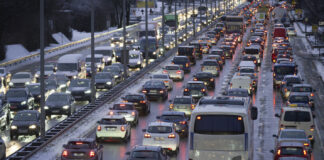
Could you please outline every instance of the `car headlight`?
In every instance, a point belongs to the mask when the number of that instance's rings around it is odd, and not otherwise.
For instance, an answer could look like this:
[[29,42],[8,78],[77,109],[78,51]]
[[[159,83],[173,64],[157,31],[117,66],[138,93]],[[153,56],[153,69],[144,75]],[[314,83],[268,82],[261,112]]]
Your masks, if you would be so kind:
[[142,63],[140,62],[139,60],[137,63],[138,65]]
[[78,76],[73,76],[73,79],[76,79],[77,77]]
[[26,85],[30,84],[30,82],[25,82],[25,86]]
[[39,74],[35,74],[35,77],[39,77]]
[[153,52],[153,55],[156,55],[156,52]]
[[28,102],[25,101],[21,102],[21,105],[26,105],[26,103]]
[[17,126],[13,125],[11,126],[11,130],[16,130],[17,128]]
[[111,82],[106,82],[107,85],[111,85],[113,83]]
[[115,47],[115,44],[113,43],[112,42],[111,47]]
[[108,61],[111,61],[113,59],[110,57],[108,57]]
[[68,110],[70,106],[66,105],[65,104],[62,108],[66,110],[67,108]]
[[30,125],[29,128],[30,129],[36,129],[36,125],[32,124],[34,125]]
[[118,75],[114,75],[114,78],[118,78]]
[[91,92],[90,88],[89,90],[86,90],[85,92],[86,94],[90,94]]
[[65,88],[66,86],[66,84],[62,84],[61,83],[60,88]]
[[9,86],[13,86],[13,83],[11,82],[9,82]]
[[44,106],[44,109],[47,110],[50,108],[48,106]]
[[72,92],[68,90],[65,90],[67,91],[65,92],[70,94]]

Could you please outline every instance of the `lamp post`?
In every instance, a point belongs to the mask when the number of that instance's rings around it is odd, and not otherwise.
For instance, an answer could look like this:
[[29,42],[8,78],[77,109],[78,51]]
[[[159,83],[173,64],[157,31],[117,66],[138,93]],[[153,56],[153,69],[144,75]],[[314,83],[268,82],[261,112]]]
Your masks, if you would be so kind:
[[125,80],[127,77],[127,62],[128,64],[127,60],[128,54],[126,50],[126,0],[123,0],[123,54],[122,58],[123,57],[124,72],[123,76]]
[[161,55],[164,55],[165,51],[165,10],[164,12],[165,8],[165,4],[164,1],[166,0],[162,0],[162,48],[163,54]]
[[178,44],[177,31],[178,18],[177,17],[177,8],[176,1],[174,1],[174,8],[175,6],[174,11],[174,15],[176,20],[175,31],[174,29],[175,41],[175,47],[177,51]]
[[148,59],[149,61],[148,54],[148,10],[147,12],[148,8],[148,0],[145,0],[145,48],[144,52],[145,50],[146,65],[147,67],[148,65]]
[[94,22],[95,24],[94,19],[94,13],[95,15],[94,6],[95,8],[94,4],[94,0],[91,0],[91,6],[92,4],[91,9],[91,103],[94,104],[95,98],[95,89],[94,84],[95,78],[94,80],[95,74],[95,62],[94,57],[95,59],[94,54]]
[[45,112],[44,108],[45,100],[45,92],[44,73],[44,39],[45,41],[44,34],[44,13],[44,0],[40,0],[40,86],[41,96],[40,100],[41,118],[41,138],[44,139],[45,139]]

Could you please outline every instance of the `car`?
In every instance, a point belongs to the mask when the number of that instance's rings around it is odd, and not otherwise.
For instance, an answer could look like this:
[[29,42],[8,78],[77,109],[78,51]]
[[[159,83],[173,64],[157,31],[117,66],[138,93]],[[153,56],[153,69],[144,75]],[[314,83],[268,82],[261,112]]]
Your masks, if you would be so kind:
[[125,70],[126,72],[127,77],[131,76],[130,75],[129,71],[127,66],[121,63],[117,62],[110,65],[113,66],[118,66],[121,70],[123,75],[124,73]]
[[114,56],[114,51],[113,47],[107,46],[99,46],[101,47],[96,47],[94,51],[96,55],[97,54],[103,55],[103,60],[105,64],[106,65],[110,65],[112,63]]
[[209,60],[216,60],[217,61],[219,65],[221,70],[223,69],[223,65],[224,65],[223,61],[220,55],[207,55],[206,59]]
[[33,78],[31,73],[29,72],[18,72],[14,74],[13,75],[10,82],[9,83],[9,87],[12,88],[23,88],[26,87],[24,86],[33,82]]
[[4,141],[0,136],[0,160],[5,160],[6,158],[6,146]]
[[150,79],[156,80],[160,80],[164,82],[165,86],[169,89],[167,90],[172,90],[173,88],[173,80],[171,79],[170,78],[168,74],[154,74],[150,76]]
[[[47,64],[45,65],[44,66],[44,78],[46,79],[51,75],[54,73],[55,73],[56,69],[55,70],[55,65],[51,64]],[[39,82],[40,74],[40,69],[39,67],[34,75],[34,79],[35,77],[36,82]]]
[[34,83],[26,85],[26,87],[31,94],[34,98],[34,103],[36,104],[40,104],[41,93],[40,92],[40,83]]
[[147,127],[147,129],[143,129],[142,131],[144,132],[144,137],[142,141],[142,145],[156,146],[160,146],[164,149],[170,152],[178,153],[179,149],[179,141],[180,137],[179,136],[175,131],[175,127],[173,123],[165,122],[150,122]]
[[189,58],[191,65],[195,65],[196,63],[195,47],[193,46],[179,46],[178,49],[177,55],[180,56],[187,56]]
[[227,96],[234,97],[242,97],[249,98],[249,94],[247,89],[239,88],[235,88],[231,89],[227,89],[229,90],[225,91],[225,95]]
[[189,73],[191,71],[190,62],[189,58],[186,56],[176,56],[172,59],[171,63],[172,61],[172,64],[180,65],[181,69],[186,73]]
[[143,55],[142,57],[142,52],[136,50],[132,50],[130,51],[129,52],[129,56],[128,67],[131,68],[143,68],[144,62]]
[[131,151],[130,152],[126,152],[126,156],[127,154],[128,156],[127,160],[136,160],[143,159],[160,160],[169,160],[169,158],[165,151],[162,147],[158,146],[148,146],[146,145],[142,146],[136,145],[138,146],[133,147]]
[[297,34],[296,29],[295,31],[294,27],[290,27],[286,28],[287,30],[288,37],[289,36],[296,36]]
[[250,56],[255,56],[257,61],[256,65],[257,63],[257,65],[261,65],[262,60],[263,56],[263,52],[261,46],[259,45],[250,45],[252,46],[245,47],[243,53],[243,55]]
[[195,100],[199,99],[204,96],[207,96],[208,92],[207,94],[207,88],[205,84],[204,86],[204,82],[200,81],[188,81],[186,85],[184,87],[183,95],[186,96],[192,96]]
[[62,92],[65,92],[67,89],[70,83],[70,81],[68,77],[66,75],[62,74],[54,74],[50,75],[48,79],[55,79],[58,85],[58,90]]
[[136,126],[138,123],[139,119],[139,115],[137,110],[136,109],[134,104],[133,103],[125,102],[121,103],[115,103],[109,110],[108,115],[121,115],[125,117],[126,121],[130,123],[134,126]]
[[314,101],[315,94],[316,90],[312,88],[313,87],[309,84],[308,84],[302,83],[304,84],[293,84],[291,89],[291,93],[297,92],[298,93],[304,93],[309,94],[309,99],[310,97],[311,101]]
[[[244,67],[240,67],[239,71],[238,69],[237,75],[242,76],[249,76],[252,80],[252,84],[253,90],[257,90],[258,78],[258,74],[255,68],[251,67],[246,67],[242,66]],[[243,62],[242,60],[241,62]]]
[[307,136],[304,130],[300,129],[282,129],[278,131],[280,132],[279,133],[277,137],[277,135],[272,135],[277,138],[276,140],[276,144],[279,144],[283,142],[299,142],[301,143],[308,149],[312,148],[310,141],[307,137]]
[[74,99],[71,95],[67,93],[62,93],[56,92],[50,95],[49,95],[45,102],[45,106],[44,107],[46,116],[52,117],[50,116],[52,115],[65,115],[70,116],[75,109],[72,105],[74,101]]
[[158,121],[165,122],[174,123],[175,127],[174,126],[175,132],[176,132],[181,136],[186,137],[188,134],[188,122],[187,124],[188,118],[184,112],[174,111],[163,111],[161,115],[156,117]]
[[96,137],[96,141],[99,142],[109,140],[113,140],[117,139],[122,141],[126,143],[130,140],[131,134],[131,128],[130,124],[126,121],[125,117],[120,115],[110,115],[102,118],[100,119],[102,120],[97,121]]
[[264,45],[264,41],[262,37],[258,36],[251,36],[247,44],[249,46],[253,44],[258,44],[263,47]]
[[279,144],[276,147],[275,151],[273,150],[270,152],[274,153],[274,160],[311,160],[311,154],[312,152],[306,148],[303,144],[304,143],[296,142],[283,142]]
[[142,88],[142,93],[144,93],[147,97],[147,98],[151,99],[155,98],[159,99],[162,98],[164,100],[168,99],[168,90],[163,81],[159,80],[150,80],[146,82],[145,83]]
[[61,156],[61,160],[69,160],[78,159],[97,160],[103,160],[103,145],[99,145],[94,138],[73,138],[75,139],[71,139],[67,142],[68,143],[63,145],[63,150]]
[[122,97],[122,99],[124,103],[129,102],[133,103],[134,104],[137,111],[141,113],[148,114],[150,113],[150,103],[147,98],[144,94],[127,94],[126,96]]
[[[101,54],[95,54],[94,57],[94,66],[96,70],[97,71],[101,71],[105,66],[104,60],[104,56]],[[91,61],[92,63],[91,55],[87,55],[85,61],[85,65],[86,67],[90,67],[91,69]]]
[[284,63],[275,63],[273,67],[273,84],[274,88],[279,88],[285,75],[297,75],[298,71],[297,65],[295,63],[291,62],[288,62]]
[[95,87],[97,90],[100,89],[110,89],[116,85],[115,79],[113,74],[108,72],[98,72],[95,76]]
[[70,93],[76,101],[87,101],[91,102],[91,84],[89,79],[72,79],[69,87],[66,93]]
[[161,69],[163,69],[163,72],[164,74],[168,74],[171,79],[176,80],[183,80],[184,78],[184,72],[179,65],[167,65]]
[[55,79],[47,79],[44,81],[45,85],[45,92],[49,92],[45,94],[46,96],[50,95],[50,94],[55,92],[58,91],[59,85]]
[[219,76],[220,72],[221,65],[218,62],[218,61],[212,59],[210,60],[204,60],[201,64],[201,71],[203,72],[207,72],[212,73],[213,76]]
[[313,102],[309,95],[310,94],[304,93],[298,93],[294,92],[296,93],[291,93],[287,99],[287,106],[289,106],[293,107],[298,106],[310,108],[313,110],[315,109],[314,100]]
[[194,110],[195,106],[196,106],[194,100],[191,96],[176,96],[173,100],[169,100],[170,103],[169,108],[170,111],[175,111],[184,112],[186,116],[190,117],[192,110]]
[[293,84],[301,84],[303,80],[302,80],[300,76],[296,75],[288,75],[284,76],[284,77],[282,81],[281,88],[280,86],[281,90],[281,93],[284,99],[287,99],[289,96],[290,95]]
[[213,76],[212,73],[208,72],[197,72],[193,77],[193,81],[203,81],[205,85],[206,85],[208,89],[214,89],[215,87],[215,81]]
[[256,56],[249,55],[245,55],[242,57],[242,61],[250,61],[253,62],[256,66],[257,64],[257,60]]
[[15,140],[18,139],[19,135],[34,135],[37,137],[39,137],[40,131],[40,113],[36,110],[24,110],[17,112],[10,126],[10,138],[11,140]]
[[117,43],[117,46],[120,42],[121,44],[123,40],[123,36],[120,34],[115,33],[115,34],[112,35],[110,39],[110,41],[111,43],[116,45]]
[[220,47],[223,51],[226,59],[227,58],[233,58],[233,56],[235,52],[236,51],[232,49],[231,46],[232,45],[222,45]]
[[254,91],[252,86],[253,84],[253,80],[248,76],[234,75],[231,80],[229,84],[229,88],[231,89],[238,88],[242,88],[248,90],[249,95],[252,95],[255,90]]
[[116,83],[118,83],[122,82],[124,78],[123,77],[123,72],[121,68],[117,66],[108,66],[104,68],[103,71],[103,72],[107,72],[111,73],[114,77]]
[[1,130],[5,130],[6,126],[9,125],[10,121],[9,103],[4,103],[4,100],[2,99],[0,99],[0,126]]
[[35,103],[34,104],[34,99],[32,95],[27,88],[11,88],[13,89],[9,89],[5,97],[5,102],[9,104],[10,113],[10,117],[11,119],[14,118],[14,114],[18,111],[25,110],[30,110],[34,109]]

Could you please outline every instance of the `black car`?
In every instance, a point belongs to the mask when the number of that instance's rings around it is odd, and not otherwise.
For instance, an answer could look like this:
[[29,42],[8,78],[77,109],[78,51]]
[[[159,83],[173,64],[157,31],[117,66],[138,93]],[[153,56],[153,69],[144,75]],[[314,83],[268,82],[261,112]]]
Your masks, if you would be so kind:
[[[10,104],[9,105],[10,111],[13,112],[24,110],[30,110],[34,109],[34,98],[27,88],[11,88],[13,89],[9,89],[9,90],[6,94],[5,101]],[[13,118],[12,116],[11,118]]]
[[72,104],[74,101],[73,97],[69,94],[65,93],[59,93],[57,92],[50,95],[49,96],[46,100],[45,105],[45,112],[46,116],[57,115],[65,115],[69,116],[71,115],[73,110],[72,108]]
[[90,102],[91,100],[91,91],[90,80],[88,79],[72,79],[69,87],[67,93],[71,93],[75,100],[82,101],[82,100],[84,101],[86,100]]
[[165,111],[160,115],[162,116],[157,116],[156,118],[163,122],[167,122],[174,123],[175,125],[175,130],[179,135],[186,136],[188,135],[188,122],[187,124],[188,119],[185,114],[184,112],[172,111]]
[[113,66],[109,65],[111,66],[106,66],[103,70],[103,72],[107,72],[111,73],[114,77],[114,79],[116,83],[121,83],[119,82],[123,81],[123,69],[118,66]]
[[115,82],[114,75],[112,73],[106,72],[100,72],[95,75],[95,85],[96,89],[111,89],[114,85],[115,87]]
[[45,91],[49,92],[52,91],[50,92],[55,92],[59,86],[58,82],[54,79],[46,79],[45,82]]
[[143,86],[142,93],[144,93],[149,99],[152,98],[163,98],[161,99],[166,100],[168,97],[168,90],[163,81],[157,80],[148,80]]
[[200,81],[188,81],[188,82],[184,87],[183,95],[186,96],[192,96],[195,100],[199,99],[204,96],[207,96],[207,88],[204,84],[204,82]]
[[199,72],[197,73],[193,76],[193,80],[196,81],[200,81],[204,82],[204,84],[208,87],[206,88],[213,89],[215,88],[215,84],[214,79],[212,73],[208,72]]
[[34,102],[37,104],[40,104],[41,93],[40,92],[40,84],[38,83],[32,83],[34,84],[30,84],[26,85],[26,87],[31,94],[34,98]]
[[126,96],[122,97],[124,103],[125,102],[130,102],[134,104],[137,111],[138,110],[140,112],[147,114],[150,113],[150,102],[149,102],[144,94],[127,94]]
[[182,56],[187,56],[189,59],[192,65],[195,65],[196,63],[195,48],[194,46],[179,46],[178,49],[177,55]]
[[13,140],[18,139],[18,136],[21,135],[36,135],[37,138],[39,136],[40,128],[40,114],[38,111],[34,110],[25,110],[17,112],[11,124],[10,129],[10,139]]
[[218,48],[214,48],[210,49],[210,50],[209,54],[212,55],[219,55],[221,58],[224,65],[226,63],[225,58],[226,56],[224,51],[222,50],[224,49]]
[[98,144],[94,138],[75,138],[77,139],[73,139],[69,140],[67,144],[63,145],[63,149],[64,148],[61,155],[61,160],[73,160],[77,159],[96,160],[102,160],[103,158],[103,146]]
[[245,55],[242,57],[242,61],[252,61],[256,66],[257,64],[257,58],[255,56],[249,55]]
[[228,45],[221,45],[220,48],[224,51],[225,55],[225,58],[232,58],[235,52],[235,50],[230,47],[232,46]]
[[167,155],[166,151],[160,146],[135,146],[130,152],[126,152],[126,155],[130,156],[126,159],[129,160],[137,160],[141,159],[158,160],[168,160],[169,158]]
[[251,36],[248,42],[248,46],[252,44],[252,43],[261,45],[263,48],[264,44],[264,41],[262,37],[258,36]]
[[183,71],[186,73],[189,73],[191,71],[191,67],[189,58],[186,56],[175,56],[172,61],[172,64],[176,64],[181,66]]
[[55,79],[58,85],[58,90],[62,92],[63,92],[64,90],[65,92],[68,87],[68,85],[70,81],[68,77],[66,75],[62,74],[54,74],[50,75],[48,79]]

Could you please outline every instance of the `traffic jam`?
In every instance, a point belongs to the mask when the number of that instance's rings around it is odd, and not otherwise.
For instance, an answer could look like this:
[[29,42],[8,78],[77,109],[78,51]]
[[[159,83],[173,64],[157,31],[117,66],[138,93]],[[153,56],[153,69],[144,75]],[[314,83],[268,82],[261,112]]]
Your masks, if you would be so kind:
[[[207,160],[211,159],[240,160],[253,159],[255,133],[255,124],[260,115],[261,107],[256,105],[259,85],[263,85],[261,67],[271,64],[271,72],[273,79],[273,93],[281,96],[282,102],[280,112],[275,114],[278,125],[274,130],[273,139],[275,145],[268,151],[272,156],[265,159],[284,160],[302,160],[321,159],[312,155],[316,139],[314,114],[316,90],[299,75],[288,31],[291,26],[285,26],[280,20],[274,19],[274,8],[289,9],[289,3],[271,4],[267,1],[260,0],[239,5],[235,10],[217,18],[201,11],[190,14],[186,29],[183,23],[179,29],[165,26],[165,31],[157,24],[149,22],[149,42],[142,36],[146,33],[139,32],[139,40],[128,35],[127,46],[130,50],[127,68],[122,63],[123,35],[114,34],[107,45],[95,48],[95,60],[96,74],[91,74],[91,55],[67,54],[60,57],[56,63],[46,63],[45,68],[45,110],[47,123],[53,119],[70,116],[78,110],[77,104],[91,102],[91,76],[94,76],[97,96],[114,87],[145,66],[146,55],[153,61],[163,56],[164,52],[176,52],[147,76],[141,79],[140,89],[128,92],[110,105],[104,117],[98,117],[94,132],[86,137],[71,137],[60,149],[59,159],[65,160],[74,159],[150,159],[163,160],[172,159]],[[27,136],[40,137],[40,72],[38,68],[33,72],[19,71],[12,74],[1,67],[2,77],[1,82],[2,92],[0,126],[6,138],[1,137],[3,156],[6,157],[5,141],[14,142],[22,141]],[[159,40],[161,32],[165,32],[165,41],[163,49]],[[208,17],[204,23],[201,19],[194,24],[194,18]],[[174,28],[178,33],[177,42],[174,37]],[[194,28],[198,34],[192,38]],[[145,54],[145,45],[149,45]]]

